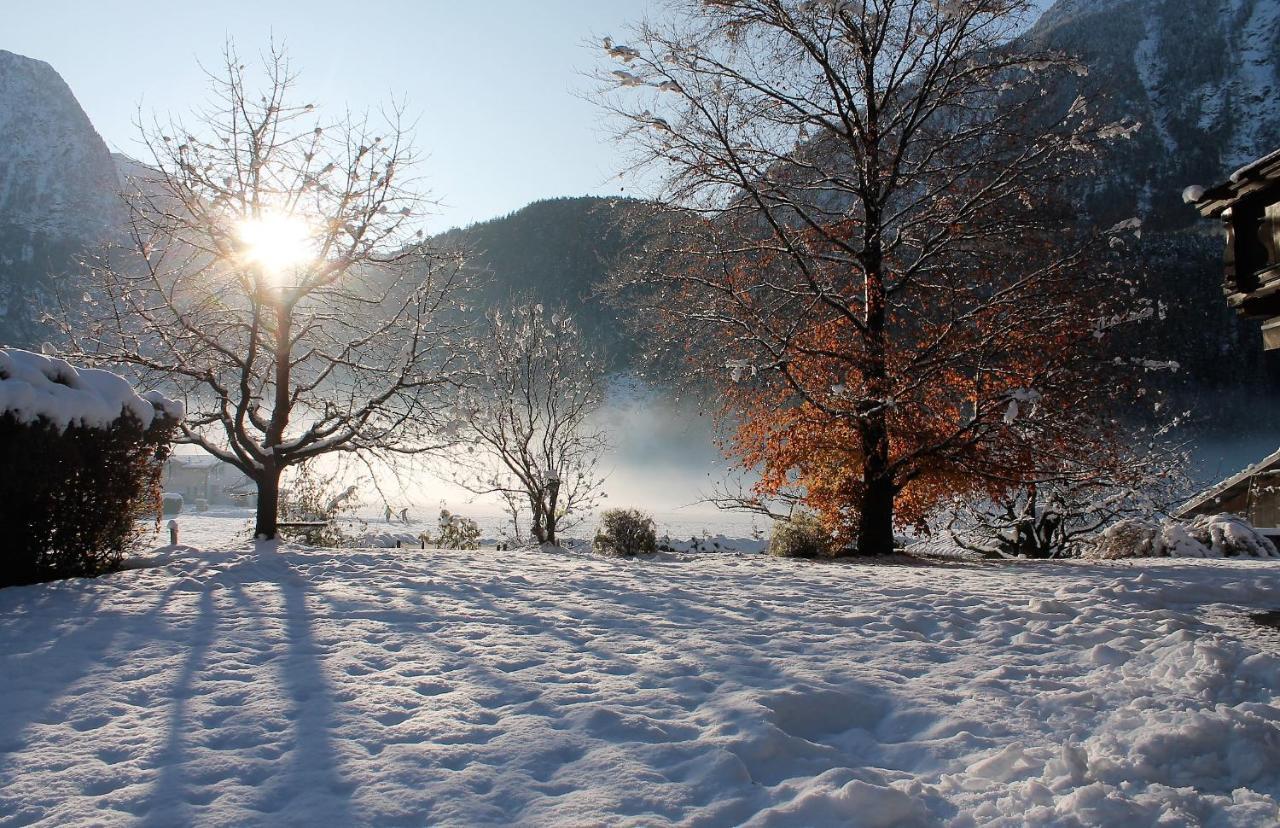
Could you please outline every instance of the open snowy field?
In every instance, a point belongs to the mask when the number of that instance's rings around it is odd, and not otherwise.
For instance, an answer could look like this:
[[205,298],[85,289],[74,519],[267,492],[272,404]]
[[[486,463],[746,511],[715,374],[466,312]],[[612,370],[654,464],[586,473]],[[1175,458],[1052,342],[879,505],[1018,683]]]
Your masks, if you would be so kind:
[[[691,551],[692,541],[696,540],[703,551],[762,552],[767,546],[768,526],[752,516],[732,513],[705,514],[696,511],[677,510],[653,513],[658,540],[682,551]],[[245,543],[252,537],[254,512],[248,508],[216,507],[206,512],[186,511],[177,516],[180,543],[203,549],[228,547]],[[371,512],[361,515],[360,521],[346,521],[341,524],[348,536],[366,539],[367,545],[395,547],[395,538],[401,538],[405,547],[417,545],[420,534],[437,535],[439,507],[414,509],[406,523],[395,516],[388,520]],[[464,505],[448,507],[458,514],[476,521],[481,531],[480,545],[491,547],[500,542],[512,544],[510,518],[501,512]],[[597,516],[591,515],[565,533],[565,544],[589,544],[598,524]],[[157,545],[168,543],[168,518],[164,518],[157,532],[148,535],[146,540]]]
[[1251,561],[1163,561],[1140,564],[889,565],[797,563],[750,555],[673,556],[632,561],[536,552],[346,551],[243,548],[224,551],[162,550],[156,568],[0,591],[0,822],[9,825],[347,825],[615,825],[1274,825],[1280,818],[1280,663],[1274,638],[1231,620],[1242,611],[1280,607],[1280,567]]

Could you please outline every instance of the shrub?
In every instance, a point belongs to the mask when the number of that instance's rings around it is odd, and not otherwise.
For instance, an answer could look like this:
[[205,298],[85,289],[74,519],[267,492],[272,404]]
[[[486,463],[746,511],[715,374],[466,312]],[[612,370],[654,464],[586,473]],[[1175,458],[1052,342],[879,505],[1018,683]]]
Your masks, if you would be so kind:
[[799,513],[787,520],[775,522],[768,549],[769,554],[779,557],[792,558],[807,558],[832,557],[835,551],[833,537],[817,516],[809,513]]
[[157,517],[160,506],[159,483],[175,421],[160,418],[146,429],[137,418],[127,414],[105,428],[72,424],[62,430],[45,418],[23,423],[11,412],[0,416],[0,487],[0,524],[5,534],[3,565],[0,569],[0,586],[31,583],[59,578],[96,575],[118,569],[125,552],[142,532],[141,517]]
[[0,586],[33,582],[63,577],[95,575],[118,568],[127,548],[141,532],[140,518],[148,515],[157,520],[160,507],[159,482],[175,425],[184,415],[183,405],[153,391],[139,396],[123,377],[98,369],[78,369],[63,360],[14,348],[0,348],[0,479],[0,519],[5,536],[4,552],[0,556]]
[[656,551],[657,545],[655,523],[649,515],[633,509],[610,509],[601,514],[601,523],[593,542],[593,548],[599,553],[621,556],[632,556]]
[[1159,527],[1144,521],[1129,519],[1116,522],[1085,544],[1081,557],[1102,560],[1152,556]]
[[304,527],[281,527],[279,533],[282,537],[311,546],[335,548],[351,546],[357,536],[347,529],[353,525],[359,533],[368,526],[356,517],[360,502],[355,484],[339,490],[331,479],[321,477],[309,463],[298,467],[281,491],[279,518],[281,522],[322,523],[322,526]]
[[1272,541],[1259,533],[1245,520],[1232,514],[1198,515],[1188,525],[1169,520],[1159,525],[1133,520],[1118,521],[1098,535],[1084,549],[1082,557],[1093,559],[1112,559],[1150,557],[1280,557]]
[[438,522],[439,534],[433,541],[428,534],[423,536],[424,543],[446,549],[475,550],[479,548],[479,540],[481,531],[476,521],[450,512],[442,508]]
[[163,516],[174,516],[181,513],[185,504],[183,495],[179,493],[166,492],[162,494],[162,512]]
[[1186,527],[1188,534],[1206,548],[1212,557],[1248,557],[1271,558],[1280,556],[1274,543],[1255,529],[1249,522],[1238,516],[1229,514],[1198,515]]

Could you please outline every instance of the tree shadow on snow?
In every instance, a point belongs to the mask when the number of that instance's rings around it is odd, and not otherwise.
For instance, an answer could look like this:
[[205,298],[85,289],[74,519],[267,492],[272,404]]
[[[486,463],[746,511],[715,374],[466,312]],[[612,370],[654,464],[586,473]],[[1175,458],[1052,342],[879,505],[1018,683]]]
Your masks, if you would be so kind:
[[[336,712],[307,602],[307,585],[280,561],[278,577],[257,582],[278,587],[279,609],[249,593],[240,579],[225,572],[205,582],[184,663],[172,687],[165,741],[157,760],[160,770],[149,799],[147,823],[160,826],[200,820],[202,808],[237,786],[251,786],[251,793],[236,806],[262,814],[265,821],[288,814],[290,822],[314,820],[319,824],[355,824],[350,798],[355,786],[342,778],[330,730]],[[244,634],[248,628],[256,632],[255,640],[237,640],[238,647],[263,654],[253,684],[274,681],[271,694],[254,687],[253,701],[237,707],[233,716],[217,723],[200,722],[193,712],[193,701],[200,697],[199,685],[221,666],[208,658],[213,642]],[[196,747],[208,752],[213,744],[223,744],[242,768],[212,784],[212,790],[198,791],[194,787]],[[279,747],[278,758],[264,759],[260,754],[238,757],[233,753],[254,738],[275,739],[269,750]],[[288,735],[277,736],[264,718],[282,714],[288,723]],[[214,598],[217,589],[233,602],[218,608]],[[281,622],[283,639],[278,639],[272,619]]]

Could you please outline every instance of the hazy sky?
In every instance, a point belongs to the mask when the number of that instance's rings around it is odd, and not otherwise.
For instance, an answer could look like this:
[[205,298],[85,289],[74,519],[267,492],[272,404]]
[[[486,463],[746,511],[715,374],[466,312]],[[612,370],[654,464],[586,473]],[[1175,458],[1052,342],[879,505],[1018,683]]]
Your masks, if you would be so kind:
[[615,177],[623,163],[620,151],[606,138],[597,109],[574,94],[590,90],[590,80],[581,75],[595,66],[601,51],[586,44],[601,35],[621,36],[626,24],[657,5],[651,0],[491,0],[485,3],[444,0],[311,0],[302,3],[277,0],[197,2],[178,0],[4,0],[0,48],[49,62],[65,79],[111,149],[139,156],[133,122],[139,105],[147,112],[181,112],[206,95],[207,84],[196,61],[216,66],[225,38],[233,37],[243,59],[257,55],[273,35],[284,39],[300,77],[299,96],[329,110],[370,108],[392,98],[404,98],[417,121],[416,145],[426,158],[421,171],[432,194],[446,203],[428,226],[433,231],[507,213],[541,197],[617,193],[624,184]]

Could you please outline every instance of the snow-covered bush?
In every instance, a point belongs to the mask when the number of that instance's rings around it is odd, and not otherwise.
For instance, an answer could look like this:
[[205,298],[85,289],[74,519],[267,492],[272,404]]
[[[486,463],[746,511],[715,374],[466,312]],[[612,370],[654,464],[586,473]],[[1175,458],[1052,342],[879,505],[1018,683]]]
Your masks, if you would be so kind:
[[476,521],[450,512],[442,508],[438,522],[438,535],[433,538],[428,535],[424,536],[426,544],[445,549],[478,550],[481,531]]
[[1101,560],[1152,556],[1155,537],[1158,531],[1158,527],[1148,522],[1133,519],[1119,521],[1089,540],[1082,552],[1082,557]]
[[1154,535],[1151,552],[1154,556],[1163,557],[1211,557],[1210,552],[1192,536],[1184,525],[1173,521],[1165,521],[1158,528]]
[[1274,544],[1242,518],[1227,514],[1197,516],[1188,525],[1171,520],[1158,524],[1133,520],[1119,521],[1100,533],[1084,546],[1082,557],[1098,560],[1147,557],[1280,557]]
[[160,506],[159,480],[181,406],[156,394],[138,395],[123,378],[102,370],[74,368],[65,361],[14,349],[0,349],[0,470],[0,519],[7,539],[0,557],[0,586],[99,574],[117,568],[127,548],[141,532],[140,518],[157,516]]
[[831,557],[834,553],[833,539],[830,532],[822,523],[817,516],[809,513],[798,513],[787,520],[779,521],[774,525],[767,553],[778,557],[803,558]]
[[1188,486],[1184,472],[1186,457],[1182,451],[1154,439],[1144,448],[1097,447],[1088,458],[1060,462],[1037,481],[1011,486],[1002,491],[959,497],[932,517],[931,524],[944,531],[958,547],[990,557],[1047,559],[1075,556],[1102,541],[1100,533],[1113,526],[1117,555],[1129,543],[1128,536],[1148,526],[1147,533],[1154,536],[1156,523],[1170,505],[1183,499]]
[[1199,515],[1186,527],[1189,535],[1206,548],[1212,557],[1257,557],[1264,558],[1280,556],[1274,543],[1241,517],[1226,513],[1214,515]]
[[657,547],[656,528],[652,517],[638,510],[632,509],[610,509],[601,514],[601,522],[593,543],[595,551],[605,554],[621,556],[633,556],[639,554],[654,552]]

